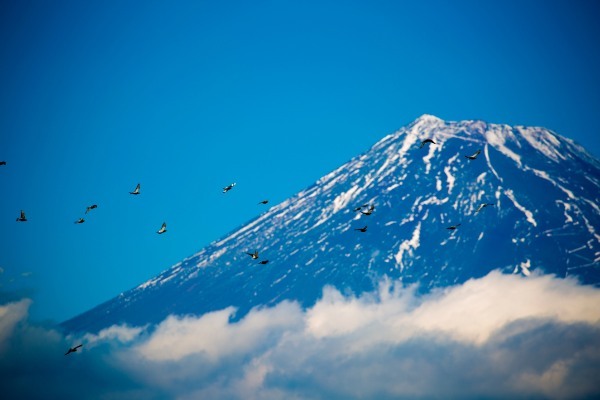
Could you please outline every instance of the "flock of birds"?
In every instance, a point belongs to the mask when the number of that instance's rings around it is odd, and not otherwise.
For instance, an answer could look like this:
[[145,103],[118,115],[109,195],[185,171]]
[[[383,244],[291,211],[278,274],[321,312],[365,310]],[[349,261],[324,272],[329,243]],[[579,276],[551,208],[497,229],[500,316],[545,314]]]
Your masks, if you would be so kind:
[[[375,208],[374,205],[367,204],[363,204],[355,208],[354,211],[359,212],[364,215],[368,216],[372,214]],[[419,148],[421,149],[426,145],[437,145],[437,143],[432,139],[429,138],[422,141]],[[481,152],[479,149],[471,155],[465,155],[464,157],[469,160],[476,160]],[[476,210],[475,213],[476,214],[483,210],[486,207],[495,205],[492,203],[481,203]],[[363,233],[367,232],[368,226],[366,225],[360,228],[356,228],[353,230]],[[447,230],[454,231],[462,224],[458,223],[459,224],[452,225],[446,228]]]
[[[354,208],[354,211],[359,212],[365,216],[369,216],[375,211],[375,205],[371,204],[364,204]],[[422,141],[419,148],[422,148],[426,145],[438,145],[433,139],[428,138]],[[252,260],[260,260],[258,249],[253,252],[247,252],[246,254],[250,256]],[[495,205],[491,203],[481,203],[475,211],[476,215],[486,207]],[[15,220],[18,222],[27,222],[26,214],[24,210],[20,210],[20,216]],[[478,150],[471,155],[465,155],[464,157],[469,160],[476,160],[481,151],[482,150]],[[130,195],[138,196],[141,192],[141,185],[138,183],[133,191],[129,192]],[[74,347],[69,348],[65,355],[77,352],[84,344],[80,344]],[[235,187],[236,183],[235,182],[223,187],[222,192],[227,193]],[[164,234],[167,230],[167,225],[164,221],[156,234]],[[85,215],[98,207],[98,205],[94,204],[86,207]],[[458,223],[445,228],[451,231],[455,231],[462,224]],[[363,227],[353,229],[362,233],[367,232],[368,226],[366,225]],[[261,259],[258,263],[262,265],[269,263],[269,259]],[[76,224],[80,224],[85,222],[85,218],[80,218],[74,222]],[[7,161],[0,161],[0,166],[4,166],[7,165]],[[268,203],[268,200],[263,200],[258,203],[264,205]]]
[[[141,184],[139,182],[133,191],[129,192],[130,195],[137,196],[141,194]],[[28,221],[24,210],[20,210],[20,214],[16,221],[19,222],[26,222]],[[80,344],[74,347],[69,348],[65,355],[77,352],[84,344]],[[163,234],[168,231],[166,222],[163,222],[160,228],[156,233],[159,234]],[[235,182],[222,188],[222,193],[226,193],[233,189],[236,184]],[[96,203],[92,205],[88,206],[87,205],[85,213],[87,215],[91,211],[99,207]],[[252,253],[246,253],[254,260],[259,260],[259,253],[257,250]],[[81,217],[73,223],[77,224],[81,224],[85,222],[85,218]],[[263,265],[269,263],[269,259],[262,259],[257,263]],[[260,200],[259,205],[266,205],[270,200]],[[7,161],[0,161],[0,166],[4,166],[7,165]]]

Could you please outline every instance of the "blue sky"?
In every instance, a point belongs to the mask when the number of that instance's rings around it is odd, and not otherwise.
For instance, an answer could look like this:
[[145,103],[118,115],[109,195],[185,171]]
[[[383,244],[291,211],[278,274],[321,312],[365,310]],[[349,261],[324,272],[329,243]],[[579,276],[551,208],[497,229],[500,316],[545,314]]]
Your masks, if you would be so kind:
[[[426,112],[447,120],[478,119],[499,123],[544,126],[579,142],[594,155],[600,154],[600,75],[598,7],[591,2],[437,2],[267,1],[245,2],[40,2],[13,1],[0,3],[0,110],[0,158],[9,164],[0,168],[0,257],[2,298],[32,297],[30,312],[35,320],[63,321],[150,278],[262,212],[257,202],[267,197],[272,204],[284,200],[392,132]],[[73,224],[90,204],[99,204],[82,225]],[[14,223],[20,209],[27,211],[28,223]],[[236,189],[223,196],[221,187],[237,181]],[[168,234],[159,236],[155,232],[165,220],[168,224]],[[127,193],[141,182],[142,194],[135,198]]]

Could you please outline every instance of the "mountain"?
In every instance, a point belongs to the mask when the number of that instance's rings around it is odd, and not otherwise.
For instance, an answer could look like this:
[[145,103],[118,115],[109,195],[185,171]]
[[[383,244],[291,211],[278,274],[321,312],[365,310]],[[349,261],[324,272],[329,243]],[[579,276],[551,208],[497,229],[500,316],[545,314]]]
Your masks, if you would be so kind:
[[[491,124],[481,121],[446,122],[426,114],[400,130],[383,138],[370,149],[317,181],[314,185],[272,208],[224,238],[216,241],[150,280],[62,324],[69,331],[96,331],[117,323],[136,325],[158,323],[170,314],[201,314],[231,306],[238,307],[237,319],[253,307],[271,305],[291,298],[306,306],[313,304],[321,295],[323,286],[332,285],[343,291],[357,294],[374,289],[383,276],[401,280],[407,284],[419,282],[420,291],[460,283],[498,269],[511,274],[551,273],[561,277],[576,275],[584,284],[600,284],[600,234],[595,231],[600,225],[600,162],[572,141],[543,128]],[[364,204],[376,205],[371,215],[364,215],[354,209]],[[254,260],[247,254],[259,250],[259,260]],[[465,158],[478,150],[482,151],[475,160]],[[436,142],[420,147],[421,141],[429,138]],[[493,204],[476,213],[481,202]],[[258,264],[261,258],[271,260],[267,265]],[[445,228],[461,223],[454,232]],[[355,230],[365,226],[369,227],[365,233]]]

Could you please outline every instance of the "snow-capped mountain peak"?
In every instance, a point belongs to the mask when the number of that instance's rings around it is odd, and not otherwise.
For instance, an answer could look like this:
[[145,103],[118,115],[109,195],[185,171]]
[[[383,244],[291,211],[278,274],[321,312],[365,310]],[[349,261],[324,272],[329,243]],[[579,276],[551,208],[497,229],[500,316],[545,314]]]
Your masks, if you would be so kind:
[[[600,163],[573,142],[543,128],[517,127],[474,121],[447,122],[426,113],[407,126],[383,138],[367,151],[319,179],[311,186],[150,280],[114,299],[65,323],[65,328],[73,330],[96,330],[114,323],[124,322],[139,325],[161,321],[168,314],[200,314],[234,305],[242,314],[255,306],[274,304],[285,299],[294,299],[311,306],[319,297],[325,284],[358,293],[372,289],[383,276],[409,283],[418,282],[423,291],[483,276],[495,268],[511,274],[553,273],[561,277],[575,275],[585,283],[600,283],[600,236],[594,228],[600,226]],[[256,249],[271,262],[260,266],[246,254],[247,249]],[[432,139],[436,144],[420,146],[425,139]],[[364,213],[363,205],[375,207],[371,213]],[[365,233],[355,230],[367,226]]]

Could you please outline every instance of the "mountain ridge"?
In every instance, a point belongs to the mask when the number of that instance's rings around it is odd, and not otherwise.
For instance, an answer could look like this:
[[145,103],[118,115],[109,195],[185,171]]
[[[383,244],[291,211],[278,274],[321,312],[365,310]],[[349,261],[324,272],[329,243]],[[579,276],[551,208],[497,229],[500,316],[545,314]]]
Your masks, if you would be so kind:
[[[156,323],[169,314],[198,314],[232,305],[238,306],[242,315],[254,306],[274,304],[284,299],[298,300],[307,307],[318,298],[324,285],[331,285],[357,293],[374,289],[378,279],[386,276],[409,284],[419,282],[424,290],[453,284],[484,275],[494,269],[527,275],[536,269],[561,276],[576,275],[585,283],[599,283],[600,237],[593,228],[600,225],[600,210],[597,205],[600,185],[600,163],[576,143],[544,128],[501,125],[476,120],[447,122],[425,113],[409,125],[379,140],[371,148],[319,179],[315,183],[142,284],[63,324],[67,330],[100,329],[114,323]],[[270,264],[258,266],[244,253],[256,250],[270,260]],[[373,215],[367,216],[355,212],[353,208],[366,203],[377,205]],[[418,143],[428,137],[437,143],[420,149]],[[445,225],[462,223],[455,233],[447,233]],[[479,149],[483,151],[475,161],[463,157]],[[474,213],[481,202],[495,203],[479,213]],[[364,234],[353,230],[364,225],[370,226]],[[154,313],[143,310],[158,304],[160,309]],[[571,176],[578,176],[577,184],[573,184]],[[497,259],[488,259],[495,252]]]

